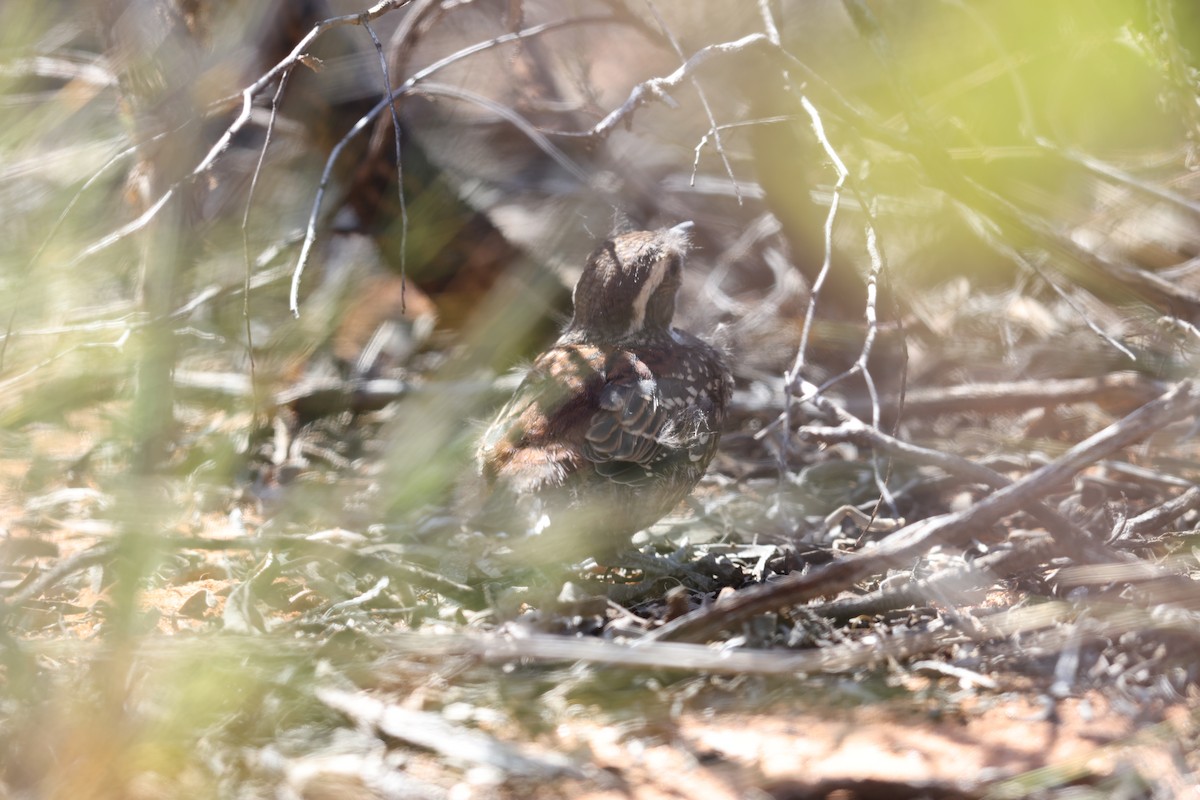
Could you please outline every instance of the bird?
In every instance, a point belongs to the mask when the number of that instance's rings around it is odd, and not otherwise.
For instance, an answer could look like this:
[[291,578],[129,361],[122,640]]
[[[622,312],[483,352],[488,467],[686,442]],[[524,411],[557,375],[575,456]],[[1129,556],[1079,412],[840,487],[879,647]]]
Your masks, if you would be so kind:
[[717,450],[733,387],[730,371],[720,350],[672,325],[692,223],[667,228],[618,234],[601,243],[588,258],[572,293],[573,315],[555,344],[535,358],[513,395],[484,430],[475,455],[486,495],[479,518],[491,518],[492,528],[525,537],[541,559],[606,558],[627,547],[631,536],[669,514],[700,480]]

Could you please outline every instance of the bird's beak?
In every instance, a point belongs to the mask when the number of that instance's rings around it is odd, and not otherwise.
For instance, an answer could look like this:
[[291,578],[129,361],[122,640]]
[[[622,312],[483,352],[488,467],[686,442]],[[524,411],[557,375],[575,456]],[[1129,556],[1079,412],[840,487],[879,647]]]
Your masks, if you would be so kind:
[[685,221],[663,231],[660,241],[665,251],[673,251],[682,257],[691,247],[690,232],[694,225],[694,221]]

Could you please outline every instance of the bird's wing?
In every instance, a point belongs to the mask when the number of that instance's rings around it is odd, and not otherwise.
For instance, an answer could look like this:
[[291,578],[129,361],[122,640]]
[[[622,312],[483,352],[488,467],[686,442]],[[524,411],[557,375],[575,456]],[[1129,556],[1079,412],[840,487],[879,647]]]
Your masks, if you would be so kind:
[[590,400],[592,389],[601,379],[587,353],[572,347],[556,347],[540,356],[526,375],[512,398],[488,428],[480,442],[479,459],[484,476],[490,481],[502,479],[518,491],[534,491],[549,486],[561,485],[567,476],[577,470],[583,460],[579,444],[593,409]]
[[625,482],[637,483],[650,477],[650,468],[673,452],[671,415],[665,405],[657,382],[643,362],[626,352],[613,359],[597,399],[598,408],[592,415],[584,438],[583,455],[596,465],[597,472]]

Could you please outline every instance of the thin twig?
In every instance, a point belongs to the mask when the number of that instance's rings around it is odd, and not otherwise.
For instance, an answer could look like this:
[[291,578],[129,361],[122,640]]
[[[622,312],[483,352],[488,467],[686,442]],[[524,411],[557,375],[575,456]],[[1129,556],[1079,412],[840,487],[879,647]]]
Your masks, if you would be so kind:
[[[270,551],[315,557],[338,563],[349,570],[385,576],[403,584],[428,589],[460,602],[478,603],[478,593],[476,589],[414,564],[365,552],[308,536],[271,536],[259,535],[227,538],[164,536],[155,538],[155,546],[167,550],[183,551],[188,550],[222,551],[247,550],[256,553]],[[19,587],[4,599],[4,605],[10,608],[43,594],[69,576],[98,563],[102,563],[116,555],[116,546],[110,542],[102,542],[70,558],[61,561],[34,580]]]
[[724,123],[711,130],[704,133],[693,149],[693,158],[692,167],[689,177],[688,186],[695,189],[701,155],[703,150],[711,140],[715,139],[718,132],[739,128],[781,123],[793,121],[798,119],[798,115],[775,115],[775,116],[745,120],[729,123]]
[[401,299],[401,313],[406,312],[407,270],[407,257],[409,221],[405,195],[401,133],[401,128],[397,106],[397,100],[393,91],[387,60],[382,44],[370,24],[364,21],[364,26],[371,38],[379,57],[385,89],[385,94],[392,122],[395,151],[397,190],[401,224],[400,251]]
[[509,122],[523,133],[549,157],[580,182],[586,185],[591,182],[591,176],[560,149],[550,141],[548,137],[516,111],[492,99],[461,87],[425,81],[416,88],[422,93],[444,96],[475,104],[492,112]]
[[624,103],[607,115],[593,127],[585,131],[571,132],[556,132],[556,135],[586,137],[605,138],[620,124],[633,114],[638,108],[653,99],[663,101],[669,97],[669,91],[677,88],[703,64],[718,55],[728,55],[762,48],[764,44],[769,45],[769,40],[761,33],[746,35],[738,40],[710,45],[700,49],[690,57],[677,69],[669,75],[644,81],[635,86]]
[[176,189],[181,185],[177,182],[170,187],[150,206],[138,217],[98,240],[84,249],[67,262],[67,266],[74,267],[93,255],[102,251],[146,227],[173,196]]
[[242,312],[251,385],[253,393],[253,419],[257,420],[260,412],[259,395],[257,388],[257,378],[250,310],[250,296],[252,269],[249,247],[249,223],[253,199],[271,141],[278,115],[279,104],[291,74],[290,69],[282,73],[275,93],[272,99],[271,109],[261,149],[253,171],[244,209],[241,229],[245,270],[244,275]]
[[849,175],[847,168],[825,134],[820,115],[805,96],[801,96],[801,104],[809,114],[811,125],[815,134],[836,172],[837,176],[823,230],[824,251],[822,265],[809,290],[809,297],[796,354],[791,368],[784,374],[784,409],[779,421],[783,424],[779,453],[781,477],[787,473],[788,442],[794,425],[793,416],[795,406],[793,402],[795,389],[801,379],[807,356],[808,344],[815,318],[815,311],[823,287],[832,267],[834,226],[840,205],[842,190]]
[[49,569],[33,580],[21,586],[0,603],[0,617],[4,617],[6,612],[34,598],[38,597],[63,580],[71,575],[107,561],[116,555],[117,547],[113,542],[104,542],[69,557],[59,560]]

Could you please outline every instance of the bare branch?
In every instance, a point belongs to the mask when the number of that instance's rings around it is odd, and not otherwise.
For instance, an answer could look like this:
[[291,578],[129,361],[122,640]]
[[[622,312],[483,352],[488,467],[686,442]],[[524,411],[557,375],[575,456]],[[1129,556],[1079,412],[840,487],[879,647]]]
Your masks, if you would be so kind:
[[581,132],[556,132],[561,135],[605,138],[621,123],[633,115],[636,110],[649,101],[669,102],[669,91],[677,88],[695,72],[700,66],[718,55],[729,55],[760,48],[771,43],[764,34],[754,33],[734,41],[710,45],[699,50],[685,61],[683,65],[668,76],[647,80],[634,87],[626,101],[619,107],[611,112],[592,128]]

